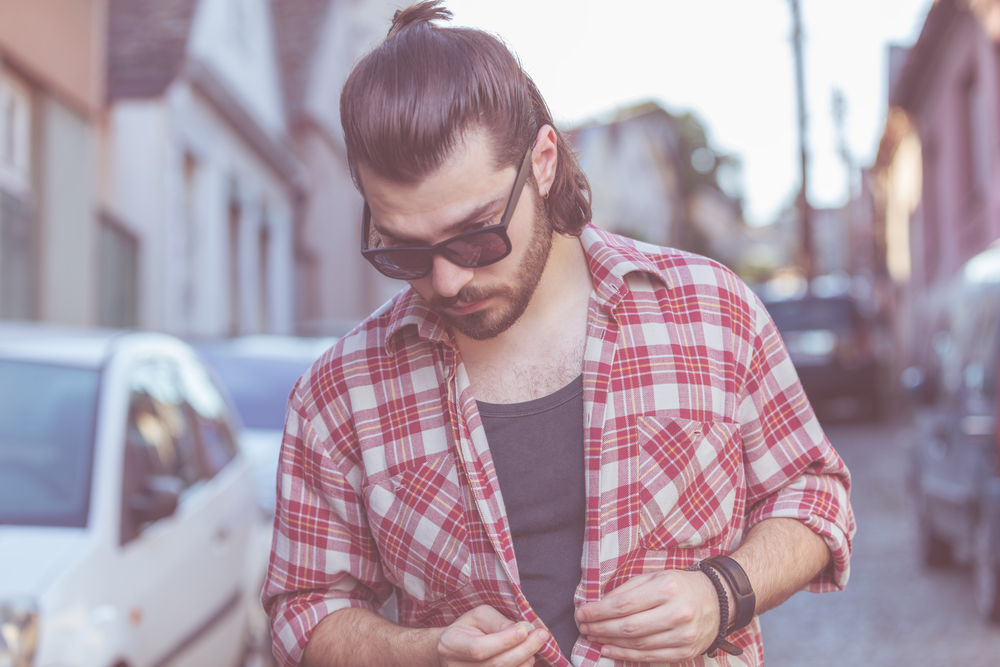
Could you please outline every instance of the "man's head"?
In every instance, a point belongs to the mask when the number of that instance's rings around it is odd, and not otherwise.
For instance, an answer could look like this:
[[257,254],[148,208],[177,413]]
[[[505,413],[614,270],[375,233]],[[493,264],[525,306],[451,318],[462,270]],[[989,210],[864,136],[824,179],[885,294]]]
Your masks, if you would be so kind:
[[434,27],[429,21],[451,16],[435,2],[424,2],[397,13],[388,37],[356,66],[343,89],[341,111],[352,176],[366,200],[364,224],[369,233],[366,256],[383,273],[407,280],[452,327],[472,339],[491,339],[510,328],[524,313],[545,271],[555,232],[576,237],[590,218],[589,186],[564,138],[554,129],[545,102],[511,53],[497,39],[478,30]]
[[[389,35],[354,67],[341,93],[341,115],[352,176],[363,195],[366,191],[359,167],[386,179],[402,183],[417,183],[441,167],[468,131],[483,129],[491,139],[495,168],[517,167],[543,126],[553,126],[550,112],[535,85],[512,54],[497,38],[479,30],[436,26],[430,21],[450,18],[452,14],[433,0],[412,5],[396,13]],[[591,218],[589,185],[565,139],[557,132],[558,169],[544,205],[555,232],[576,236]]]

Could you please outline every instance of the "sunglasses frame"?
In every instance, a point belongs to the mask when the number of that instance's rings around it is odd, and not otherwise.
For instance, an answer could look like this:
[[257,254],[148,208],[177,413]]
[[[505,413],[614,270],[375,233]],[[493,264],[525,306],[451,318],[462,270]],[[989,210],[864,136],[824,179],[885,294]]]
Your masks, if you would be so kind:
[[[361,253],[377,271],[390,278],[404,280],[415,280],[429,276],[433,269],[433,256],[439,254],[454,264],[467,268],[480,268],[496,263],[507,257],[512,252],[512,244],[506,231],[530,171],[532,149],[529,148],[520,166],[500,222],[496,225],[472,230],[454,236],[431,246],[385,247],[371,248],[367,247],[371,231],[371,210],[365,200],[362,216],[362,230]],[[457,260],[455,256],[449,253],[447,246],[455,242],[484,233],[496,234],[505,244],[506,250],[501,256],[470,266]],[[387,273],[378,261],[378,257],[402,252],[413,253],[428,257],[428,269],[422,275],[408,276],[398,276]]]

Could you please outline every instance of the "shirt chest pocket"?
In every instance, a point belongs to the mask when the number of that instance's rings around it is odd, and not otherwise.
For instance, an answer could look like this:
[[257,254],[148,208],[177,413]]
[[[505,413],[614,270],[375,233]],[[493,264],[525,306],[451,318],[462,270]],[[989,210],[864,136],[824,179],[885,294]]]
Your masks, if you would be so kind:
[[471,575],[471,560],[464,504],[455,461],[449,453],[445,452],[433,456],[384,478],[370,481],[364,492],[370,526],[378,546],[386,575],[392,584],[406,591],[407,595],[422,603],[430,603],[460,588],[469,582]]
[[731,521],[737,504],[742,507],[744,500],[743,486],[742,451],[738,425],[722,422],[706,423],[655,415],[637,417],[639,449],[638,458],[638,488],[640,504],[640,545],[647,549],[660,550],[709,546]]

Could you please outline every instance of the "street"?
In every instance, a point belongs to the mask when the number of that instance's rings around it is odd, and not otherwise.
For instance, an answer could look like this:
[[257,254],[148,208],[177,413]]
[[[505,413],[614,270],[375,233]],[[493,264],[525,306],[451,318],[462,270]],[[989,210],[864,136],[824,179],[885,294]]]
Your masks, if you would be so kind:
[[926,667],[998,664],[1000,653],[1000,626],[989,627],[976,613],[971,575],[967,569],[928,570],[919,562],[915,550],[915,524],[905,486],[905,446],[910,430],[908,424],[897,422],[873,425],[838,423],[825,425],[827,435],[850,468],[853,482],[851,497],[858,526],[854,542],[851,577],[845,592],[819,595],[800,592],[783,605],[761,616],[767,667],[819,667],[848,665]]

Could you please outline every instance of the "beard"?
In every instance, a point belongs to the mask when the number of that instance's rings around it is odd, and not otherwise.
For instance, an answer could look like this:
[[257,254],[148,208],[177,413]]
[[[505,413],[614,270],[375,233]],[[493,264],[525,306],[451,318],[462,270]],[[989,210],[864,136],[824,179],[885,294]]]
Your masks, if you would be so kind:
[[[467,284],[455,297],[445,298],[436,295],[428,304],[448,325],[469,338],[480,341],[494,338],[506,331],[518,321],[527,308],[539,283],[551,252],[553,229],[541,199],[536,194],[533,198],[535,212],[533,229],[529,244],[514,274],[515,280],[514,284],[482,287]],[[466,315],[457,315],[445,310],[458,302],[469,304],[494,297],[498,304]]]

